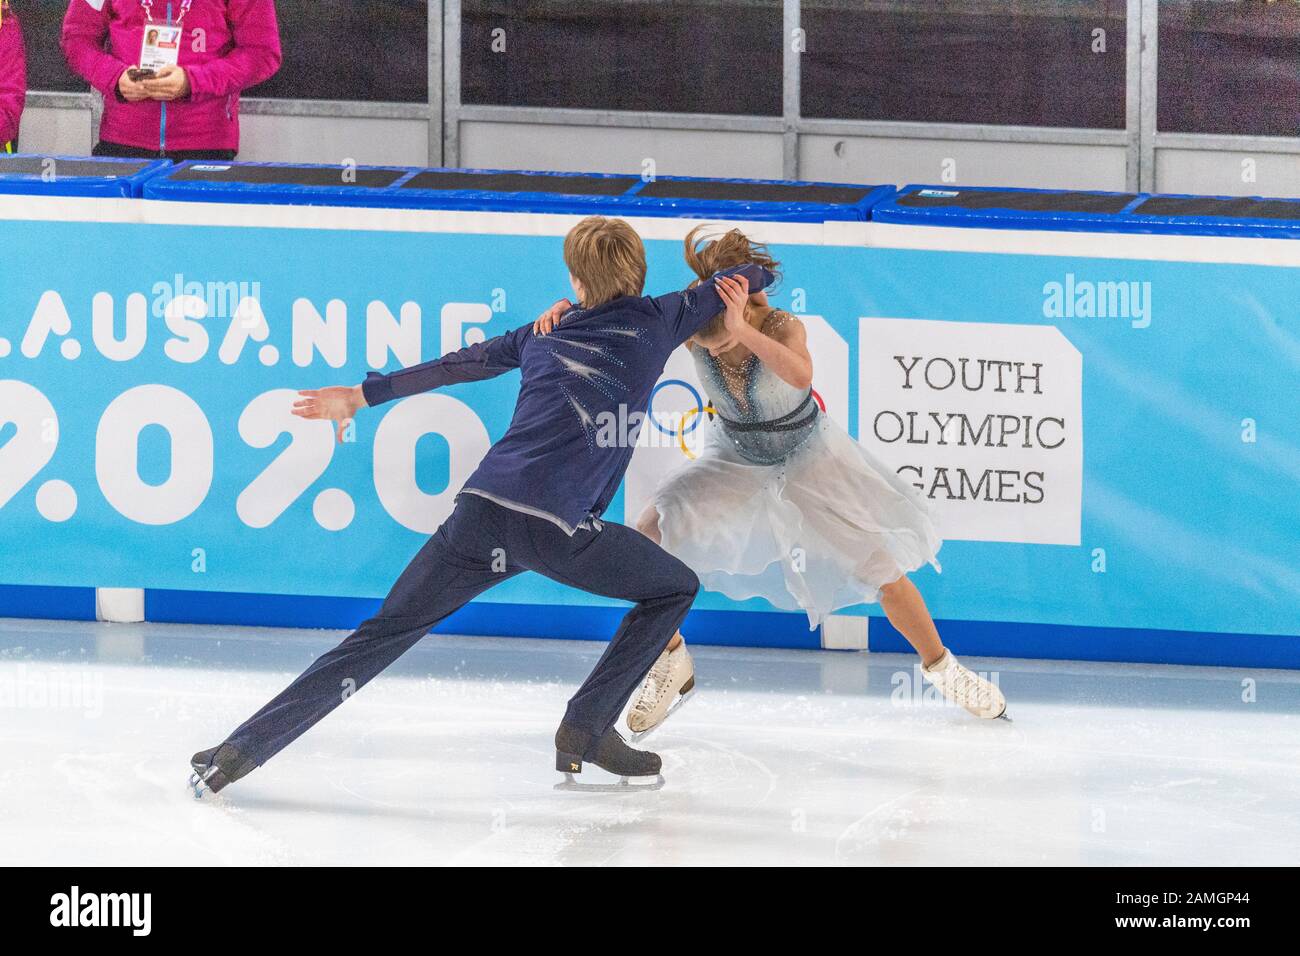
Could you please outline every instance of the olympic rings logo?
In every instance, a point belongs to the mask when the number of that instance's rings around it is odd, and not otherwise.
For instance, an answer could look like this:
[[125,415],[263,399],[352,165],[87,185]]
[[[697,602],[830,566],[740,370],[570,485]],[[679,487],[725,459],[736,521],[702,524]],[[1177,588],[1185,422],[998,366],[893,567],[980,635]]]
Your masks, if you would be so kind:
[[[696,405],[695,411],[697,415],[702,409],[702,398],[698,390],[688,382],[680,379],[665,379],[655,386],[650,395],[647,411],[647,416],[657,429],[663,434],[674,437],[680,429],[666,430],[653,413],[655,399],[660,391],[670,386],[679,386],[686,389],[691,395]],[[699,422],[694,422],[692,426],[692,430],[697,426]]]
[[716,409],[711,406],[700,407],[698,406],[683,415],[678,437],[679,447],[688,459],[694,460],[698,457],[687,447],[686,438],[687,431],[685,427],[686,422],[689,418],[693,429],[698,423],[697,418],[702,411],[712,414],[716,414]]
[[[719,414],[716,408],[711,405],[705,405],[699,391],[687,381],[676,379],[665,379],[657,384],[652,391],[648,402],[647,417],[657,430],[666,436],[674,438],[681,451],[688,459],[693,460],[699,457],[687,447],[686,436],[698,427],[700,413]],[[665,428],[653,413],[654,400],[660,391],[668,386],[679,386],[687,390],[694,400],[695,406],[679,416],[677,427],[671,430]],[[822,413],[826,411],[825,402],[815,389],[810,389],[813,398]]]

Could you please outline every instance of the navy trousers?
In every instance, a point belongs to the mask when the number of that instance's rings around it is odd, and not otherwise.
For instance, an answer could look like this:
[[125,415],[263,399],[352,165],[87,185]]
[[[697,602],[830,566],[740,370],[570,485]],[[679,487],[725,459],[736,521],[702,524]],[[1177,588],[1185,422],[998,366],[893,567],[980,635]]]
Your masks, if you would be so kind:
[[613,726],[624,705],[681,624],[699,588],[698,578],[688,567],[635,530],[605,522],[599,530],[580,528],[571,538],[548,520],[507,509],[479,496],[465,492],[458,497],[452,514],[417,554],[395,584],[379,612],[336,647],[319,658],[287,688],[232,733],[227,741],[257,766],[278,753],[418,642],[434,625],[493,586],[528,569],[590,593],[634,602],[594,669],[569,702],[565,719],[599,738]]

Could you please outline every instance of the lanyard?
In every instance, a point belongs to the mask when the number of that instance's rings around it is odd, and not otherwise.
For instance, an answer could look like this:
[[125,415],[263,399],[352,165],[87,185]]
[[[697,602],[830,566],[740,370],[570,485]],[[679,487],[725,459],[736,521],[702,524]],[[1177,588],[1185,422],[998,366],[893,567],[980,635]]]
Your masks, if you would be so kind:
[[[180,26],[193,3],[193,0],[182,0],[179,15],[175,25]],[[149,22],[153,22],[152,10],[153,0],[140,0],[141,6]]]
[[[160,105],[160,119],[159,138],[160,152],[166,152],[166,135],[167,103],[163,101]],[[180,27],[194,0],[182,0],[178,17],[174,26]],[[154,22],[152,12],[153,0],[139,0],[148,22]],[[168,7],[168,18],[170,27],[170,1]]]

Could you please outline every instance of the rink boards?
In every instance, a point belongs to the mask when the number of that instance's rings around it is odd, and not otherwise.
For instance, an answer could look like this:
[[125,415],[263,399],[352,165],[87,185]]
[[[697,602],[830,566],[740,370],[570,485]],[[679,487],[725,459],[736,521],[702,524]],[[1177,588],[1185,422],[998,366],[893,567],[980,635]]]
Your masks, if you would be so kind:
[[[518,376],[451,388],[364,413],[347,444],[334,445],[329,427],[287,413],[295,389],[360,382],[367,370],[416,363],[525,323],[568,289],[560,245],[576,214],[406,210],[48,197],[0,197],[0,229],[7,250],[0,273],[0,583],[0,614],[93,617],[92,587],[144,587],[150,619],[345,627],[367,615],[409,558],[449,511],[456,490],[509,421]],[[1300,402],[1300,241],[1256,235],[1157,235],[852,222],[736,222],[772,247],[786,274],[773,302],[800,315],[809,331],[818,397],[829,415],[929,499],[943,537],[942,572],[915,575],[950,644],[963,653],[1300,667]],[[621,608],[530,575],[509,580],[439,628],[451,632],[597,637],[611,633]],[[686,463],[703,426],[692,412],[706,398],[683,352],[667,367],[627,479],[607,517],[631,521],[660,478]],[[702,594],[688,628],[699,642],[801,646],[865,644],[867,608],[850,609],[823,637],[801,615]],[[647,243],[650,293],[686,285],[680,241],[696,220],[632,218]],[[900,649],[899,637],[873,618],[871,647]]]

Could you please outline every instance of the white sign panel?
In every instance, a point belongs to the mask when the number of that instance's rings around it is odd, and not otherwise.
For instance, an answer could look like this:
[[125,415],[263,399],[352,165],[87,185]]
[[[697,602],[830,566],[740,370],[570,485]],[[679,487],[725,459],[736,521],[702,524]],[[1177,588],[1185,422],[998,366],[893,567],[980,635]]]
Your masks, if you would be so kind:
[[932,505],[939,533],[946,539],[1078,545],[1080,540],[1083,430],[1082,413],[1082,355],[1055,327],[863,317],[859,321],[859,441],[923,494]]

